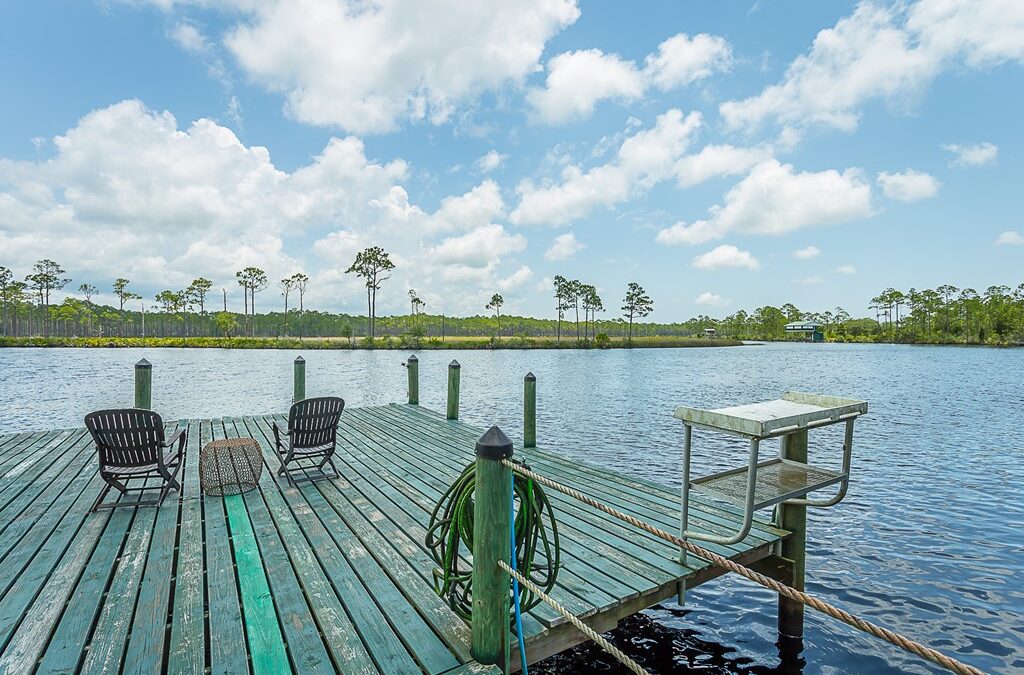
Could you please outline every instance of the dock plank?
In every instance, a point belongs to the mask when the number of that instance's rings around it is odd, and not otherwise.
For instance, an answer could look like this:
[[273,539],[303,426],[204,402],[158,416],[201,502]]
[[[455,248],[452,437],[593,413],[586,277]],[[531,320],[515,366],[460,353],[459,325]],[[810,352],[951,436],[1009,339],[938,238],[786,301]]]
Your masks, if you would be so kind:
[[[342,417],[336,461],[342,477],[294,487],[276,478],[270,423],[285,423],[282,415],[180,421],[189,431],[180,495],[172,491],[163,505],[89,514],[88,508],[101,486],[90,442],[83,428],[0,435],[0,672],[85,673],[128,672],[220,673],[498,673],[501,669],[472,661],[469,628],[433,590],[432,560],[423,542],[432,507],[473,456],[473,445],[482,430],[419,406],[394,405],[347,409]],[[562,495],[550,494],[562,537],[563,565],[553,594],[577,616],[604,632],[623,617],[670,596],[681,577],[699,584],[717,574],[698,560],[679,565],[675,547]],[[567,459],[550,450],[516,448],[535,470],[666,530],[678,529],[678,495],[670,487]],[[198,466],[200,448],[211,439],[250,436],[260,443],[266,470],[256,490],[224,498],[201,495]],[[530,661],[566,648],[583,638],[548,607],[539,605],[524,618]],[[747,563],[765,556],[787,533],[759,519],[743,543],[714,550]],[[737,509],[697,497],[692,521],[714,532],[727,532],[739,524]]]

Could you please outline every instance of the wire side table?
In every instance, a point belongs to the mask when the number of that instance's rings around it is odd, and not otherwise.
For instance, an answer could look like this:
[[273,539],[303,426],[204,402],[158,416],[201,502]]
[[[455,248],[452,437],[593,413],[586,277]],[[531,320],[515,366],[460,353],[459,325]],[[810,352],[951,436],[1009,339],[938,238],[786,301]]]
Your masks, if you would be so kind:
[[207,443],[200,452],[199,463],[200,485],[204,494],[218,496],[232,495],[247,492],[257,487],[263,468],[263,459],[259,444],[253,438],[235,438],[217,440]]

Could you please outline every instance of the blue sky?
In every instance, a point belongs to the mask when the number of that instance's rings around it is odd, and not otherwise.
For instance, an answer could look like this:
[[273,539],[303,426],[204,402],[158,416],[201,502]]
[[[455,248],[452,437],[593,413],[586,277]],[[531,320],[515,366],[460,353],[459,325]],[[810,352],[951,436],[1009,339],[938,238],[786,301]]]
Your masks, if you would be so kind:
[[[431,312],[480,313],[492,292],[502,292],[509,312],[550,315],[550,278],[558,273],[597,285],[612,315],[629,280],[642,283],[655,300],[657,321],[792,302],[809,311],[836,307],[866,316],[868,299],[886,287],[1018,285],[1024,260],[1024,219],[1021,214],[1024,5],[1012,0],[922,0],[904,3],[605,3],[564,0],[483,3],[385,2],[362,10],[335,0],[108,1],[3,3],[0,13],[0,262],[22,277],[38,257],[57,258],[75,280],[108,289],[114,276],[128,276],[147,297],[202,275],[229,289],[229,302],[241,305],[233,270],[255,263],[279,278],[301,269],[311,276],[310,305],[360,312],[365,298],[356,280],[342,273],[357,249],[377,243],[392,252],[399,266],[379,298],[380,310],[405,312],[408,287],[417,288]],[[276,290],[267,290],[259,303],[276,305]]]

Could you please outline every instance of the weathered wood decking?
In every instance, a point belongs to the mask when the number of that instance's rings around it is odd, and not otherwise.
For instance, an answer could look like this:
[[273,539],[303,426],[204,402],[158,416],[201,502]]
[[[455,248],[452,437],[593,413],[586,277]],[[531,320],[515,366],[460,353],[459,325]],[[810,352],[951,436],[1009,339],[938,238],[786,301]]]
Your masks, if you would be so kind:
[[[273,477],[278,464],[270,449],[270,417],[186,421],[189,431],[182,495],[172,493],[163,506],[88,514],[88,508],[100,488],[93,448],[83,429],[0,436],[0,672],[160,672],[185,673],[378,672],[397,673],[500,672],[474,663],[470,655],[470,629],[432,591],[432,562],[422,544],[431,507],[472,457],[479,430],[417,406],[391,406],[345,410],[336,461],[345,478],[290,487]],[[557,493],[551,495],[561,536],[563,565],[554,597],[603,632],[619,619],[675,595],[680,577],[691,587],[719,574],[690,556],[690,568],[679,565],[672,546]],[[536,470],[669,531],[678,529],[679,496],[662,486],[569,461],[543,450],[517,450]],[[267,465],[258,490],[226,498],[201,496],[196,462],[201,446],[211,439],[248,435],[261,441]],[[580,641],[577,631],[542,604],[523,620],[531,663]],[[710,548],[747,564],[765,557],[785,533],[760,522],[739,546]],[[724,532],[735,529],[740,516],[694,497],[701,513],[690,525]]]

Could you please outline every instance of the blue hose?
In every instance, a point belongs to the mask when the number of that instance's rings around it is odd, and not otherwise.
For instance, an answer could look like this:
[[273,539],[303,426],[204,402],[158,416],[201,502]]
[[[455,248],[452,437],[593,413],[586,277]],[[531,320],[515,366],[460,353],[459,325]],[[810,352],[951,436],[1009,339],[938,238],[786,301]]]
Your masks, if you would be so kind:
[[[518,579],[513,576],[513,595],[516,631],[518,639],[521,663],[521,671],[523,675],[527,675],[527,661],[522,623],[522,618],[520,602],[520,591]],[[517,559],[515,525],[515,477],[514,473],[510,472],[510,528],[510,565],[511,569],[517,571]]]

